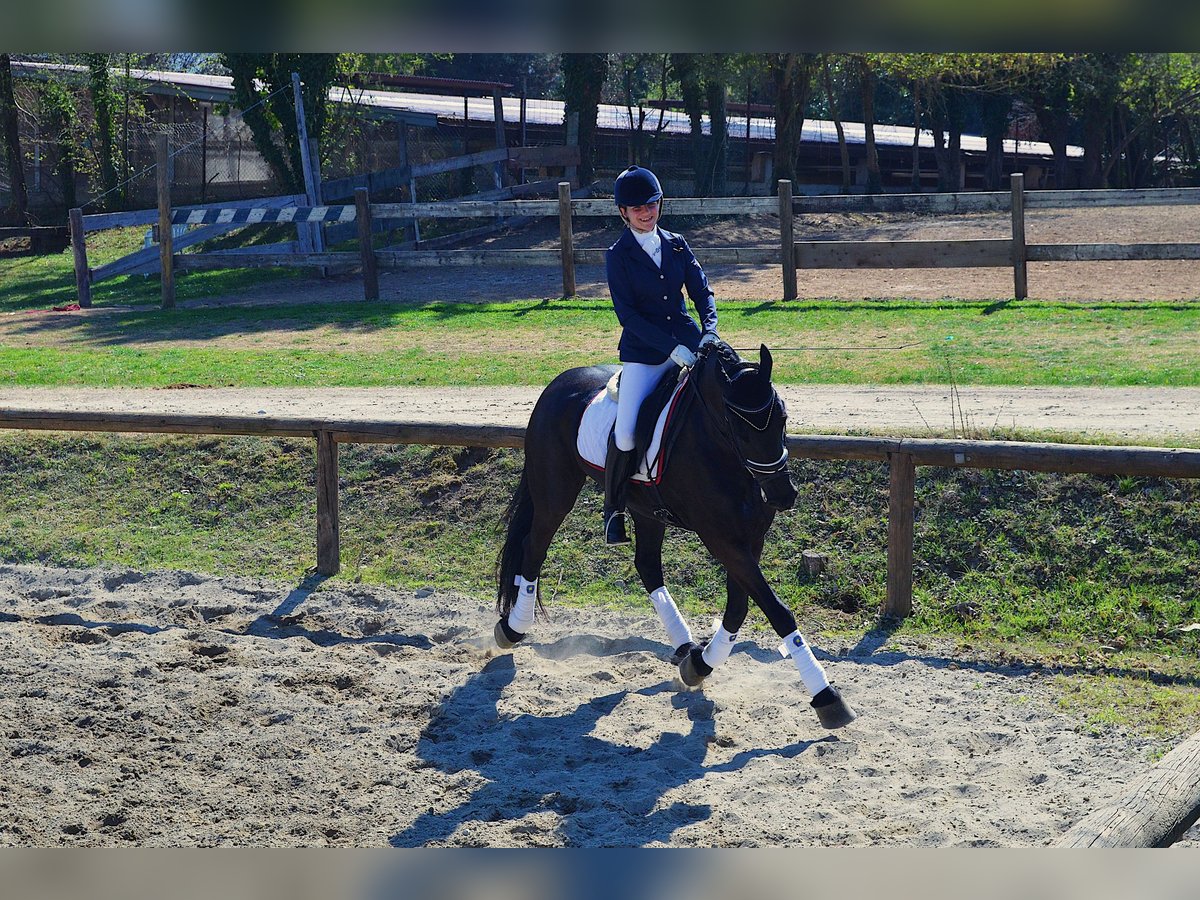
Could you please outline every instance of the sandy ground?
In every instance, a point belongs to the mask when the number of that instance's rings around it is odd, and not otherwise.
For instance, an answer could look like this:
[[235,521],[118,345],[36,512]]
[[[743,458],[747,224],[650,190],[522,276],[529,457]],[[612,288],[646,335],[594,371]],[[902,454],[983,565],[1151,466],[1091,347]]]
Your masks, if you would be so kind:
[[1051,842],[1086,812],[1112,797],[1145,766],[1154,745],[1115,730],[1093,735],[1057,709],[1054,679],[1036,670],[957,661],[936,646],[903,645],[878,633],[854,646],[818,642],[826,667],[862,716],[838,733],[820,729],[791,663],[778,655],[773,635],[744,633],[729,661],[695,693],[680,689],[655,617],[556,608],[512,654],[498,652],[490,640],[494,614],[485,601],[429,590],[410,592],[310,581],[300,585],[175,573],[55,569],[0,565],[0,629],[8,651],[0,661],[6,774],[0,791],[0,842],[7,845],[704,846],[889,845],[922,846],[1040,845]]

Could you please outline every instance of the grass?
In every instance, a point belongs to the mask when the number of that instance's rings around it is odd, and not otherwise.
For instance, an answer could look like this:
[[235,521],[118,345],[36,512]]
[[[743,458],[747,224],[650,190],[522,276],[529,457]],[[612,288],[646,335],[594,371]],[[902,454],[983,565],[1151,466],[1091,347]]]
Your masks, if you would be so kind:
[[[181,382],[243,386],[543,384],[569,366],[615,359],[616,319],[608,298],[493,302],[362,303],[358,278],[328,281],[330,293],[347,299],[336,302],[160,310],[158,278],[129,275],[93,286],[94,313],[45,316],[33,313],[76,300],[70,252],[47,256],[0,259],[0,381],[20,385],[157,386]],[[775,379],[781,383],[944,384],[950,371],[960,385],[1200,386],[1200,303],[1151,301],[1121,302],[911,300],[807,301],[721,301],[721,334],[736,346],[790,348],[776,353]],[[180,273],[175,280],[178,303],[231,295],[257,284],[275,283],[284,297],[297,272],[281,268]],[[89,235],[89,260],[95,268],[141,246],[144,229],[130,227]]]
[[[153,386],[185,381],[201,384],[327,386],[419,384],[543,384],[569,366],[615,359],[616,319],[607,300],[420,304],[351,302],[261,307],[114,310],[101,315],[45,318],[17,314],[0,319],[0,375],[7,383]],[[951,371],[959,385],[1200,386],[1200,304],[1010,304],[998,313],[974,302],[913,301],[889,303],[826,301],[799,304],[728,302],[721,305],[722,334],[736,346],[752,348],[764,341],[777,349],[774,379],[781,383],[945,384]]]
[[[28,310],[42,310],[78,302],[72,254],[69,249],[58,254],[0,258],[0,313]],[[243,269],[190,273],[176,280],[176,302],[227,294],[250,285],[294,277],[296,272],[290,269]],[[92,303],[98,307],[117,305],[152,305],[161,302],[160,280],[157,276],[132,275],[119,277],[92,285]],[[96,269],[143,247],[145,227],[104,230],[87,236],[89,267]]]

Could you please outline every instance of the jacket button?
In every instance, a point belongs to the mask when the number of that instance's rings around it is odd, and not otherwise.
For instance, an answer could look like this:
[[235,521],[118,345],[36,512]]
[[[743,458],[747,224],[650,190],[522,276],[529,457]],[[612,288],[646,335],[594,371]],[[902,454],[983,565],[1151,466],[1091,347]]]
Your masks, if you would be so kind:
[[666,319],[667,321],[671,321],[671,316],[667,316]]
[[664,280],[665,278],[665,276],[661,274],[660,275],[660,280]]
[[663,300],[668,300],[668,296],[667,295],[663,295]]

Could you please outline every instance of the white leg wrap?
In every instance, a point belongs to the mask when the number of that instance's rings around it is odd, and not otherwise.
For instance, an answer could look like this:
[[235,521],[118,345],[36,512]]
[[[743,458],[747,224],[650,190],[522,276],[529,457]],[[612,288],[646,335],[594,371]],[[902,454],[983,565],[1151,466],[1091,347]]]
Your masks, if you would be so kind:
[[656,589],[648,595],[665,629],[672,648],[677,648],[692,641],[692,634],[666,587]]
[[816,659],[811,649],[798,629],[784,640],[784,646],[796,665],[802,680],[810,696],[815,696],[830,684],[823,668]]
[[508,616],[508,625],[514,631],[520,634],[528,633],[534,623],[537,593],[537,580],[527,581],[519,574],[514,580],[518,587],[518,597]]
[[714,669],[727,660],[738,637],[738,632],[730,633],[721,625],[717,630],[705,648],[702,654],[705,663]]

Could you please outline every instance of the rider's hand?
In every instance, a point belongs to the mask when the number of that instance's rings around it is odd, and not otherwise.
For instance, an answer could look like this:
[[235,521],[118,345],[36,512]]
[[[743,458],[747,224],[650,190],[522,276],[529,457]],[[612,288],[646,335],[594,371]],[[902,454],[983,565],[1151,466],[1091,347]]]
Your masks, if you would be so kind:
[[670,352],[670,359],[683,368],[690,368],[696,363],[696,354],[685,345],[679,344]]
[[718,334],[714,331],[707,331],[702,336],[699,343],[699,349],[702,350],[708,345],[721,342],[721,340]]

